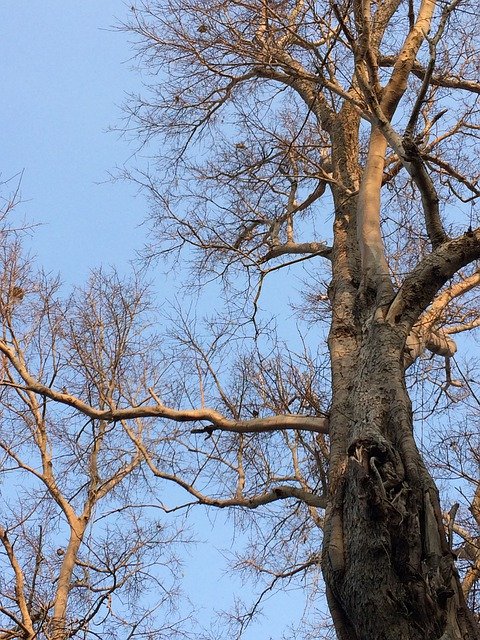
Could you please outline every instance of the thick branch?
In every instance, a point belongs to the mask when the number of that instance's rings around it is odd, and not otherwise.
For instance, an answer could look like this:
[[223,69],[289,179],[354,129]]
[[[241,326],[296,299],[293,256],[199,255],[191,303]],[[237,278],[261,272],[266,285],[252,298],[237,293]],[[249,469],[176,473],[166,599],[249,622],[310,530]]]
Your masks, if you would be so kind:
[[406,89],[408,78],[414,65],[418,51],[430,29],[431,22],[436,3],[432,0],[424,0],[421,4],[416,22],[406,38],[402,48],[395,60],[392,73],[384,92],[381,101],[381,107],[390,120],[397,106]]
[[445,333],[449,335],[453,335],[465,332],[480,327],[480,317],[478,317],[473,320],[445,328]]
[[423,326],[421,322],[415,325],[406,339],[404,361],[405,370],[411,366],[415,360],[427,350],[437,355],[445,357],[451,357],[457,352],[457,346],[454,340],[449,337],[443,330],[435,331]]
[[383,176],[387,143],[385,138],[377,127],[372,125],[368,154],[358,198],[357,223],[357,232],[362,262],[362,267],[365,289],[375,291],[378,303],[383,304],[393,296],[393,289],[385,254],[385,249],[380,226],[380,211],[381,205],[380,198]]
[[[443,75],[431,75],[430,84],[436,86],[458,89],[480,94],[480,82],[464,79],[460,77]],[[417,61],[416,60],[412,68],[412,73],[417,77],[423,81],[428,70]],[[393,67],[397,60],[397,56],[380,56],[378,62],[381,67]]]
[[217,500],[214,498],[204,498],[201,503],[222,508],[234,506],[253,508],[265,505],[280,499],[294,498],[303,502],[309,506],[324,509],[326,508],[326,500],[325,496],[317,495],[305,490],[287,485],[283,485],[252,497],[237,497],[230,499]]
[[187,422],[208,421],[215,429],[237,433],[258,433],[286,429],[311,431],[321,433],[328,433],[328,418],[297,415],[280,415],[248,420],[235,420],[229,419],[219,412],[213,409],[204,408],[200,409],[174,409],[163,405],[152,390],[149,391],[156,401],[155,405],[140,406],[117,409],[102,410],[91,406],[75,396],[70,394],[57,391],[41,383],[31,375],[24,364],[16,355],[13,349],[4,342],[0,340],[0,352],[4,353],[18,372],[25,384],[18,387],[38,394],[60,403],[70,406],[88,417],[109,422],[151,417],[168,419],[178,422]]
[[24,574],[13,548],[13,544],[11,543],[5,528],[0,527],[0,539],[11,566],[15,575],[15,600],[21,614],[22,620],[17,620],[25,635],[26,640],[30,640],[34,638],[35,634],[32,623],[25,596],[25,581]]
[[69,541],[62,562],[57,582],[54,603],[52,622],[53,631],[52,636],[52,640],[63,640],[66,636],[66,621],[68,601],[71,589],[72,576],[74,571],[79,550],[82,543],[87,521],[85,518],[78,518],[74,527],[71,527]]
[[407,334],[413,325],[433,300],[436,294],[456,272],[468,264],[480,258],[480,228],[468,232],[462,236],[446,242],[424,258],[411,273],[407,276],[389,308],[386,319],[393,324],[403,324]]
[[435,248],[448,239],[441,220],[438,194],[415,142],[406,136],[402,139],[391,124],[389,118],[383,110],[381,104],[373,97],[370,103],[378,127],[385,139],[385,150],[387,141],[397,155],[401,163],[408,172],[420,192],[424,214],[426,230],[433,248]]
[[[422,326],[425,326],[429,328],[433,327],[436,322],[438,322],[449,303],[453,300],[468,292],[480,284],[480,269],[469,276],[451,285],[438,296],[435,299],[424,316],[421,319]],[[450,327],[445,330],[449,333]]]
[[204,414],[208,413],[211,417],[180,419],[182,418],[170,418],[179,421],[209,420],[212,424],[200,429],[196,429],[191,432],[196,433],[211,433],[216,430],[237,433],[257,433],[270,432],[279,430],[310,431],[327,434],[328,432],[328,418],[322,417],[295,415],[279,415],[262,418],[256,418],[248,420],[230,420],[215,411],[206,409],[202,410],[178,411],[169,409],[168,411],[177,414]]
[[309,242],[305,243],[287,242],[286,243],[280,244],[271,248],[261,261],[263,263],[283,255],[294,255],[301,254],[299,255],[309,254],[316,255],[329,259],[332,249],[332,248],[320,242]]

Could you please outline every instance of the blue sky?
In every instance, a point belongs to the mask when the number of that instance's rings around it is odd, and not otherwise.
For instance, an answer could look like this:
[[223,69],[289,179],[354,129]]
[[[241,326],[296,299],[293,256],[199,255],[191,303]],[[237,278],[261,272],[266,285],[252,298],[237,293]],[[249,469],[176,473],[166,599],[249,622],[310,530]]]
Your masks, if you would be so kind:
[[[133,69],[132,50],[126,34],[112,29],[127,13],[130,8],[118,0],[86,0],[74,2],[67,0],[3,0],[0,6],[0,58],[2,62],[2,98],[0,102],[0,144],[2,152],[0,170],[3,181],[22,173],[21,192],[23,203],[18,209],[18,215],[40,224],[30,238],[30,249],[47,271],[60,274],[66,286],[83,283],[91,268],[101,265],[113,265],[124,272],[145,241],[146,226],[141,225],[146,216],[146,205],[132,184],[109,181],[109,173],[131,161],[136,148],[117,133],[107,131],[121,124],[121,107],[127,93],[141,90],[140,78]],[[209,606],[212,601],[220,608],[228,603],[231,582],[224,574],[215,549],[230,545],[230,526],[225,526],[223,515],[201,516],[197,539],[209,541],[193,549],[185,568],[186,587],[192,590],[192,601],[206,608],[199,618],[205,623],[210,617]],[[283,600],[274,602],[262,624],[246,635],[246,639],[279,637],[279,631],[290,617],[289,611],[303,605],[297,595],[289,594]]]
[[142,245],[143,229],[138,228],[145,215],[145,202],[135,196],[134,185],[109,182],[109,173],[128,161],[134,150],[118,133],[107,132],[108,128],[120,124],[122,104],[128,92],[138,90],[140,86],[139,76],[132,71],[131,50],[127,36],[114,31],[112,27],[128,10],[122,2],[85,0],[80,2],[54,0],[40,1],[4,0],[0,6],[0,54],[2,62],[2,97],[0,108],[2,161],[0,168],[3,180],[23,171],[21,190],[25,203],[20,210],[31,220],[42,224],[32,240],[33,251],[48,270],[61,271],[64,281],[71,283],[82,282],[89,268],[101,263],[123,266]]

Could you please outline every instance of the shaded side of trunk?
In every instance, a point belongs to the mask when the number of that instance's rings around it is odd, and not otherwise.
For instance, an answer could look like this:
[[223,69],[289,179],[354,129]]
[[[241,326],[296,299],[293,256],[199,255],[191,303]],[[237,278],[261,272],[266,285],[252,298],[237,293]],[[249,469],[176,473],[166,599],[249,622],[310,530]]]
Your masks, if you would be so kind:
[[[348,373],[343,371],[342,381],[336,379],[336,368],[332,367],[334,396],[337,383],[346,385],[345,376],[349,377],[351,394],[341,408],[336,404],[330,421],[332,448],[344,454],[332,459],[330,507],[327,514],[328,523],[325,531],[323,565],[329,603],[339,639],[344,640],[471,640],[480,638],[478,629],[467,608],[454,565],[454,557],[446,542],[437,490],[424,465],[413,438],[411,405],[404,381],[403,349],[405,337],[377,316],[365,326],[356,361]],[[330,344],[334,349],[336,338],[332,332]]]

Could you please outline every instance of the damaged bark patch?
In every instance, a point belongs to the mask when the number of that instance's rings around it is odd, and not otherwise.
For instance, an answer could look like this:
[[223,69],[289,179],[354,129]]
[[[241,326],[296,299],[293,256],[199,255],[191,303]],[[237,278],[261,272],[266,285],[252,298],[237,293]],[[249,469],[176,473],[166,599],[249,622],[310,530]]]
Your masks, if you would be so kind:
[[395,491],[400,488],[405,476],[404,468],[399,455],[393,447],[384,439],[363,438],[354,440],[348,448],[347,454],[350,461],[359,464],[365,472],[379,488],[385,499],[393,499]]
[[[348,445],[344,474],[338,485],[330,521],[331,527],[326,559],[335,577],[329,584],[336,603],[342,602],[345,608],[340,613],[345,621],[362,618],[364,629],[355,629],[360,640],[383,640],[397,638],[412,640],[428,639],[439,640],[444,637],[458,606],[456,595],[456,578],[452,555],[443,536],[441,517],[438,513],[438,496],[432,495],[426,478],[406,478],[404,465],[396,448],[382,436],[357,438]],[[453,632],[452,640],[466,640]]]

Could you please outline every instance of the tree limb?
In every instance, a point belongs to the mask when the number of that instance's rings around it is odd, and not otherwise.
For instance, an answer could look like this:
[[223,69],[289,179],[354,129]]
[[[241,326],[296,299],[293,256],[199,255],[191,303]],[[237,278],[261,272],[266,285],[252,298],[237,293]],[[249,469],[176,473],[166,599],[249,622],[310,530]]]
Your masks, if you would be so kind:
[[280,415],[248,420],[237,420],[229,419],[216,410],[207,408],[197,409],[174,409],[163,405],[153,391],[149,390],[151,395],[157,401],[155,405],[134,406],[126,408],[104,410],[93,407],[74,395],[55,390],[43,384],[31,375],[25,365],[12,349],[4,341],[0,341],[0,350],[10,361],[24,382],[24,385],[16,385],[9,383],[2,383],[18,387],[72,407],[81,413],[91,418],[110,422],[149,417],[169,419],[176,422],[187,422],[208,421],[218,430],[237,433],[257,433],[273,431],[281,429],[303,430],[321,433],[328,433],[328,419],[324,417],[319,417],[296,415]]
[[480,227],[444,243],[425,257],[405,279],[390,306],[386,318],[387,322],[398,325],[402,324],[408,334],[422,312],[426,310],[436,294],[457,271],[472,262],[480,258]]
[[[480,94],[480,82],[461,78],[460,77],[443,75],[432,75],[430,82],[433,86],[458,89]],[[380,67],[393,67],[397,60],[397,56],[379,56],[378,62]],[[421,80],[423,80],[428,70],[417,61],[416,60],[412,68],[412,73]]]

